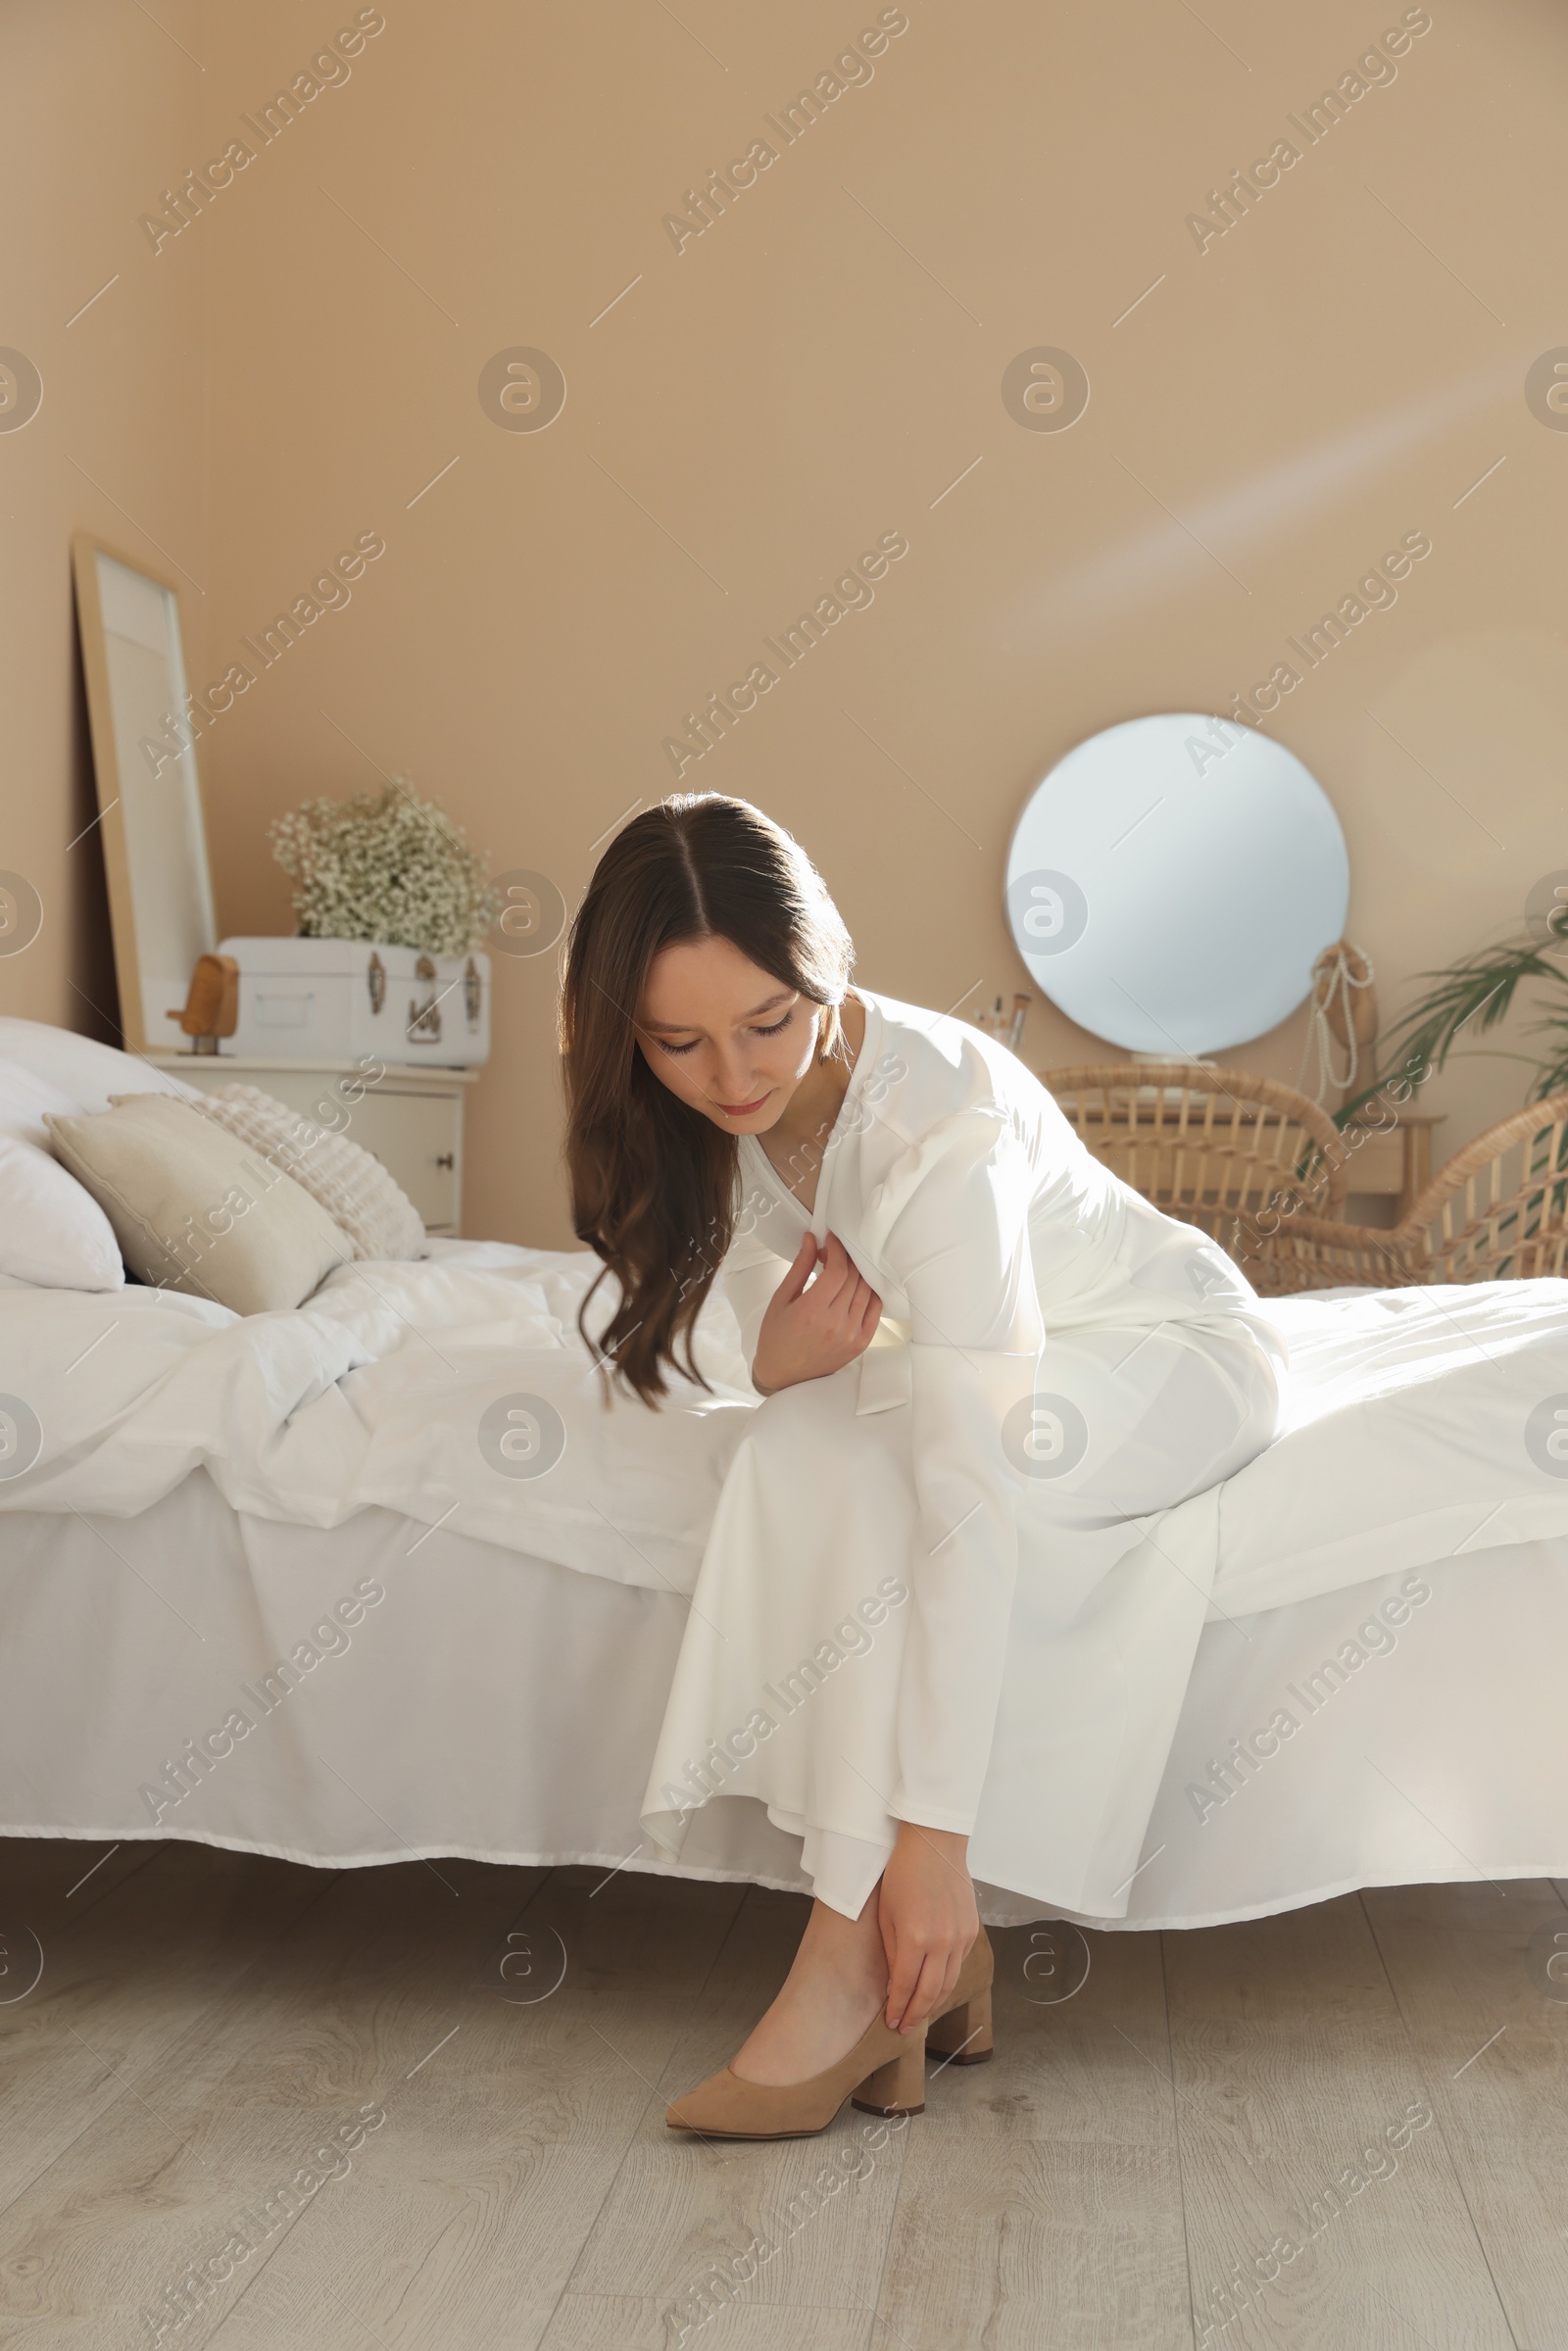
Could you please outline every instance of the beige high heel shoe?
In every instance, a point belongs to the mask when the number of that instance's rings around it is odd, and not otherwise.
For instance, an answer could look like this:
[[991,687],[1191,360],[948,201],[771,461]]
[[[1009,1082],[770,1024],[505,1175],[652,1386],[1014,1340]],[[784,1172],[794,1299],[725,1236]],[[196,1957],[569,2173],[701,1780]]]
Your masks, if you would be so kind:
[[977,2064],[992,2055],[991,2002],[994,1957],[984,1930],[967,1955],[949,2006],[929,2026],[906,2034],[889,2028],[880,2012],[856,2046],[834,2066],[801,2083],[775,2085],[747,2082],[727,2066],[673,2102],[666,2111],[666,2126],[713,2137],[768,2140],[818,2134],[828,2127],[848,2099],[858,2110],[888,2118],[919,2115],[925,2106],[925,2053],[935,2033],[947,2034],[941,2045],[951,2062]]
[[995,1957],[984,1928],[966,1958],[949,2007],[928,2023],[926,2050],[951,2064],[970,2066],[988,2062],[994,2054],[992,1996]]
[[853,2049],[835,2065],[802,2082],[775,2086],[739,2078],[728,2065],[669,2105],[665,2119],[670,2128],[722,2138],[772,2139],[814,2135],[827,2129],[853,2091],[864,2093],[868,2111],[889,2114],[919,2113],[924,2105],[924,2029],[906,2034],[888,2028],[880,2012]]

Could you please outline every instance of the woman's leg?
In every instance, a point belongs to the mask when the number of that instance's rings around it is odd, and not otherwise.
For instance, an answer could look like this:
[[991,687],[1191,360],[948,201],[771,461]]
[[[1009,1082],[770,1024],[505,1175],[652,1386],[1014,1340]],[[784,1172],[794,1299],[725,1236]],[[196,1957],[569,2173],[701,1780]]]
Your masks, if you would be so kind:
[[780,1993],[732,2061],[732,2071],[745,2080],[773,2085],[809,2080],[848,2054],[880,2010],[890,2026],[912,2033],[952,1994],[963,1957],[978,1935],[979,1924],[962,1836],[902,1824],[887,1870],[856,1920],[815,1900],[796,1957]]
[[1054,1409],[1073,1442],[1042,1463],[1019,1506],[1019,1558],[1001,1704],[971,1852],[979,1880],[1033,1894],[1076,1915],[1122,1917],[1207,1608],[1217,1550],[1221,1486],[1270,1442],[1277,1424],[1283,1364],[1239,1316],[1211,1324],[1070,1332],[1054,1340],[1042,1364],[1040,1402]]
[[818,1900],[782,1992],[731,2064],[739,2078],[775,2086],[808,2081],[847,2055],[881,2011],[892,2029],[914,2034],[952,1991],[979,1928],[964,1837],[898,1821],[889,1806],[899,1777],[895,1722],[918,1525],[907,1409],[858,1413],[858,1366],[781,1392],[763,1406],[733,1460],[700,1575],[643,1813],[651,1837],[674,1848],[695,1804],[743,1796],[762,1799],[775,1823],[802,1835],[804,1867]]
[[780,1392],[761,1407],[730,1465],[698,1583],[642,1809],[650,1839],[676,1853],[693,1811],[710,1800],[760,1799],[777,1826],[803,1837],[803,1870],[819,1898],[858,1921],[894,1846],[897,1828],[887,1805],[898,1780],[895,1728],[916,1518],[907,1410],[858,1416],[858,1364],[844,1372]]
[[886,2000],[889,1974],[878,1922],[879,1881],[858,1920],[853,1920],[815,1899],[791,1969],[780,1991],[732,2061],[732,2069],[744,2080],[778,2084],[807,2081],[843,2057],[858,2042]]

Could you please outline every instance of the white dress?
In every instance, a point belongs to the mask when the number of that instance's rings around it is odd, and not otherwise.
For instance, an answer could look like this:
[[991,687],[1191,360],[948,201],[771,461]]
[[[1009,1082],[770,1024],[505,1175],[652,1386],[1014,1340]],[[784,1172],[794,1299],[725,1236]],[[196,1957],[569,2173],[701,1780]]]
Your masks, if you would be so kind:
[[802,1865],[819,1898],[856,1917],[882,1871],[901,1821],[967,1833],[976,1881],[1102,1918],[1121,1915],[1207,1607],[1218,1513],[1184,1512],[1178,1537],[1162,1515],[1239,1469],[1272,1439],[1279,1416],[1287,1350],[1249,1284],[1216,1244],[1145,1202],[1086,1151],[1052,1098],[1010,1052],[962,1022],[859,990],[865,1032],[807,1214],[753,1137],[740,1141],[741,1213],[720,1273],[751,1362],[762,1314],[807,1232],[836,1234],[884,1305],[876,1340],[856,1363],[763,1399],[730,1465],[709,1539],[643,1806],[645,1833],[672,1855],[700,1804],[750,1796],[803,1842]]

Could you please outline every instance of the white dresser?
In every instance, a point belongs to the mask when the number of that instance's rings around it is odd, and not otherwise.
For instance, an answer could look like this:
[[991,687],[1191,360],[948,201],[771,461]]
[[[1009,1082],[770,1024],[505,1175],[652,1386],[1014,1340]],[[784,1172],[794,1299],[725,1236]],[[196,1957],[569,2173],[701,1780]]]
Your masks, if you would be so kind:
[[343,1134],[372,1153],[408,1195],[430,1233],[456,1238],[461,1232],[465,1090],[477,1081],[478,1069],[387,1066],[377,1081],[369,1083],[356,1062],[309,1062],[267,1056],[184,1053],[151,1054],[153,1064],[210,1092],[228,1083],[248,1084]]

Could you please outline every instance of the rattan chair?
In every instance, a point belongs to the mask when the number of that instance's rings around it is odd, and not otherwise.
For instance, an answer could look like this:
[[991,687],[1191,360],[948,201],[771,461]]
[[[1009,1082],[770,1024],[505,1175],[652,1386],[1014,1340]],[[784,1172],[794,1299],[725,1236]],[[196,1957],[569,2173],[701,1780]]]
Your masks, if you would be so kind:
[[1256,1218],[1244,1248],[1233,1251],[1262,1296],[1348,1285],[1384,1288],[1568,1275],[1568,1090],[1530,1105],[1478,1137],[1438,1171],[1398,1226],[1383,1231],[1325,1219],[1307,1210]]
[[1254,1264],[1261,1233],[1273,1237],[1280,1224],[1307,1212],[1331,1230],[1342,1213],[1346,1188],[1347,1148],[1329,1113],[1296,1089],[1251,1073],[1174,1062],[1079,1066],[1043,1073],[1044,1082],[1089,1149],[1134,1189],[1172,1216],[1199,1226],[1230,1253],[1258,1287]]

